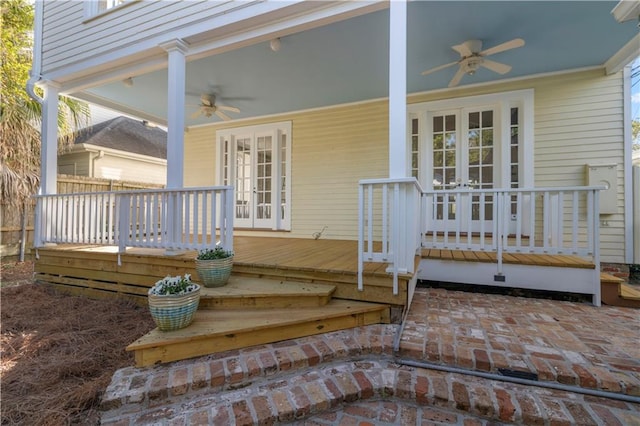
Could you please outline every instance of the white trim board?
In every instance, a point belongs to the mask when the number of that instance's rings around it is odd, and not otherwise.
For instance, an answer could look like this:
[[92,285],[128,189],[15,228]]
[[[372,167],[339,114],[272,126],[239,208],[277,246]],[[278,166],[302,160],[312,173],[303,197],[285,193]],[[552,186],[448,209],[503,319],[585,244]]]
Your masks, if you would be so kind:
[[508,264],[503,264],[503,270],[504,282],[495,281],[493,276],[497,274],[497,263],[471,262],[431,259],[422,259],[420,263],[419,279],[424,280],[466,284],[484,285],[508,288],[522,288],[526,289],[577,293],[592,295],[594,304],[599,306],[600,293],[599,269],[569,268]]

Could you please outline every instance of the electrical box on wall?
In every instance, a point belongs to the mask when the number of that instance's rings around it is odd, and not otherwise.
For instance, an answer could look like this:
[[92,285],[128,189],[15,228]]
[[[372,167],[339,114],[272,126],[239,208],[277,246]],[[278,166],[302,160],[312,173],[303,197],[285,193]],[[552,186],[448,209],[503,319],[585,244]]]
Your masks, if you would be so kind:
[[599,202],[600,214],[614,214],[618,212],[617,205],[617,195],[618,191],[617,178],[617,164],[586,164],[587,180],[587,186],[604,186],[607,188],[599,192]]

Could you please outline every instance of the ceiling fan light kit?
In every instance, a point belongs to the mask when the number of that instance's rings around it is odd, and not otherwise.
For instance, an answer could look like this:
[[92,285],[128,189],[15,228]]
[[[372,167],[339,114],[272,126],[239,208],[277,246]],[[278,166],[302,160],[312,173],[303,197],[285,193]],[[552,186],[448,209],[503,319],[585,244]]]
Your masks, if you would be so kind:
[[488,56],[524,46],[525,43],[523,39],[517,38],[482,51],[482,40],[468,40],[461,44],[452,46],[452,47],[460,56],[460,60],[435,67],[422,72],[422,75],[428,75],[452,66],[458,65],[458,70],[454,75],[447,87],[454,87],[459,84],[464,75],[474,75],[479,68],[483,67],[502,75],[508,73],[513,67],[502,63],[487,59]]

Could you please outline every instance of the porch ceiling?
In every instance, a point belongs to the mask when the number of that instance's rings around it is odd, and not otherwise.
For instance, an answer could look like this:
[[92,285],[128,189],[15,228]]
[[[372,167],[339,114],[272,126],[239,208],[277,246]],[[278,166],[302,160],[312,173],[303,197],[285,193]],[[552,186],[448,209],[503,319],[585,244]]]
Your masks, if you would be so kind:
[[[283,37],[279,52],[271,51],[267,42],[188,62],[186,72],[187,77],[186,124],[190,126],[218,121],[218,117],[189,119],[190,115],[196,111],[200,93],[215,92],[221,103],[238,107],[242,113],[229,113],[234,118],[245,118],[384,97],[388,95],[388,9]],[[450,47],[470,39],[482,39],[485,48],[519,37],[527,41],[524,47],[491,56],[494,60],[512,65],[511,71],[503,77],[482,67],[474,76],[464,76],[461,86],[523,76],[602,65],[638,33],[635,21],[617,23],[610,13],[617,1],[518,2],[456,1],[415,1],[408,4],[408,93],[446,88],[456,69],[452,67],[427,76],[420,75],[426,69],[458,60],[460,56]],[[167,111],[167,73],[166,69],[134,77],[132,88],[117,82],[71,94],[127,112],[165,123]]]

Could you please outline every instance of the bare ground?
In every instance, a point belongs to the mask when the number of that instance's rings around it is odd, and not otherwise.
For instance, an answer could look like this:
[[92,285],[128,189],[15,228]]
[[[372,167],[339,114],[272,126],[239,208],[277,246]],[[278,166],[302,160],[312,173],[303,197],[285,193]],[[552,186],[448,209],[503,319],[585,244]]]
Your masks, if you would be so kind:
[[0,340],[1,410],[1,425],[49,425],[72,424],[91,425],[99,423],[98,403],[115,370],[133,364],[133,356],[124,350],[127,345],[153,328],[153,322],[147,310],[124,301],[91,300],[86,298],[63,295],[33,281],[33,266],[31,262],[17,263],[3,261],[0,296],[1,332]]

